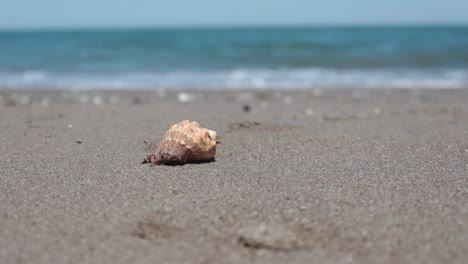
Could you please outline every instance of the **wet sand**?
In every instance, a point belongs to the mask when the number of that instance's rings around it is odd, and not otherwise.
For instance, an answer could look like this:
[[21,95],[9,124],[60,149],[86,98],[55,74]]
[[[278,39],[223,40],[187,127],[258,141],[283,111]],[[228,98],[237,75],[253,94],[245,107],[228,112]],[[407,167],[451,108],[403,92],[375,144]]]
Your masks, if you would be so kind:
[[[102,91],[92,92],[0,90],[0,258],[2,263],[324,263],[464,263],[468,256],[468,90],[352,90],[197,92]],[[195,120],[219,134],[216,162],[179,166],[151,166],[140,163],[155,147],[169,126],[184,119]]]

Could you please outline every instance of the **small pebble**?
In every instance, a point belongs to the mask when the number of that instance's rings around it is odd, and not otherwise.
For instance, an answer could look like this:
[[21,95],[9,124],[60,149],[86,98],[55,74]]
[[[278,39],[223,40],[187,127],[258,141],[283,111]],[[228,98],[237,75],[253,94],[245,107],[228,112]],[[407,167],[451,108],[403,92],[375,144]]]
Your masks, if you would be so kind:
[[246,112],[250,112],[250,106],[246,104],[244,104],[243,107],[243,111]]
[[132,103],[135,104],[141,104],[142,102],[141,98],[138,96],[136,96],[132,98]]
[[178,100],[181,102],[190,102],[195,101],[195,95],[193,94],[183,92],[178,94]]
[[81,140],[76,140],[76,143],[80,144],[84,141]]
[[362,229],[361,231],[361,235],[366,236],[368,232],[367,231],[366,229]]

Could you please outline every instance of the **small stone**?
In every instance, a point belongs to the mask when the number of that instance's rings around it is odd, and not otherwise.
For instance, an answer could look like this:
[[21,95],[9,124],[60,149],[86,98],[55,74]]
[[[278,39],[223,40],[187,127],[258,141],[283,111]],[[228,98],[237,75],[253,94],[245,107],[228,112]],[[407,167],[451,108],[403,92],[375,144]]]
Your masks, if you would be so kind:
[[366,229],[362,229],[361,231],[361,235],[366,236],[368,232]]
[[178,100],[181,102],[190,102],[195,101],[196,98],[194,94],[192,94],[183,92],[178,94]]
[[270,224],[262,223],[257,226],[250,227],[239,230],[239,241],[244,247],[261,250],[262,249],[272,250],[289,251],[298,249],[299,245],[296,233],[292,230],[284,225],[276,224]]

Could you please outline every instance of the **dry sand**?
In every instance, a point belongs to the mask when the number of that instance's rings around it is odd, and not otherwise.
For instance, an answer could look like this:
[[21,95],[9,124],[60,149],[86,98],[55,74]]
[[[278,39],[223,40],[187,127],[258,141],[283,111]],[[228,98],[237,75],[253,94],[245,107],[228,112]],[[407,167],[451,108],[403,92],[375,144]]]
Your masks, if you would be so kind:
[[[128,92],[3,91],[0,104],[0,263],[466,263],[468,256],[468,90],[385,90],[327,91],[197,92],[193,93],[136,91]],[[196,120],[206,127],[218,131],[219,142],[216,162],[181,166],[151,166],[139,164],[155,146],[169,126],[184,119]]]

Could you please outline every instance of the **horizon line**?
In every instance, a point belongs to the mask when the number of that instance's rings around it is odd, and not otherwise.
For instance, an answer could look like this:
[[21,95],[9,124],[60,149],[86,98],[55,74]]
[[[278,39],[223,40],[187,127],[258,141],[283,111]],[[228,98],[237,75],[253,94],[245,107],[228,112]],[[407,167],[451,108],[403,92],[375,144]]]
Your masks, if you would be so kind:
[[399,23],[383,23],[379,22],[377,23],[301,23],[255,24],[224,24],[214,25],[210,24],[180,25],[175,24],[159,25],[98,25],[76,26],[68,26],[62,27],[58,26],[22,27],[0,27],[0,32],[26,31],[90,31],[113,30],[153,30],[192,29],[196,30],[213,29],[249,29],[247,28],[260,29],[289,28],[372,28],[380,27],[383,28],[393,28],[436,27],[468,27],[468,22],[437,22]]

